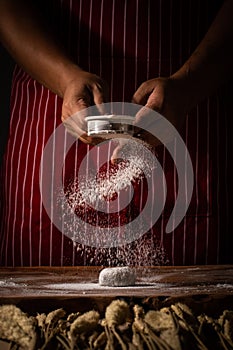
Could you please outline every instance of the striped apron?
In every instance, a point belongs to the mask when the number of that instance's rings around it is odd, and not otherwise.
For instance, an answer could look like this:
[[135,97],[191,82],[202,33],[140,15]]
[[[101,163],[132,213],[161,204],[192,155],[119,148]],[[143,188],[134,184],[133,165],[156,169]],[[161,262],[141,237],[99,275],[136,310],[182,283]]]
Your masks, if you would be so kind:
[[[8,143],[1,172],[1,201],[0,262],[1,266],[34,266],[97,265],[131,264],[138,265],[182,265],[228,263],[233,262],[233,255],[230,250],[231,246],[229,200],[232,186],[229,180],[233,176],[229,165],[232,160],[232,143],[231,130],[232,104],[231,100],[232,88],[229,84],[202,102],[188,114],[181,134],[192,159],[194,174],[194,187],[192,199],[187,212],[179,226],[169,234],[165,234],[165,227],[174,206],[177,190],[177,176],[174,164],[165,147],[159,147],[157,156],[165,175],[168,188],[166,202],[163,212],[151,229],[136,241],[118,249],[97,249],[74,242],[56,227],[46,213],[41,196],[39,185],[39,177],[41,157],[46,144],[50,136],[61,123],[60,119],[62,102],[60,98],[35,81],[20,68],[16,66],[13,77],[11,101],[11,117]],[[44,3],[44,15],[48,17],[55,32],[67,51],[81,68],[101,76],[109,83],[110,93],[110,101],[121,101],[130,102],[134,93],[142,82],[160,76],[168,76],[176,71],[186,60],[203,37],[221,5],[221,1],[203,0],[51,0]],[[81,160],[92,149],[78,140],[67,156],[64,168],[65,178],[74,178]],[[132,205],[134,213],[138,213],[142,204],[143,183],[136,188]],[[98,162],[101,157],[101,148],[97,148],[95,161],[98,168]],[[127,211],[122,211],[120,221],[123,226]],[[63,145],[59,145],[60,152],[64,152],[66,139]],[[120,218],[115,216],[114,226]],[[90,176],[87,168],[86,177]]]

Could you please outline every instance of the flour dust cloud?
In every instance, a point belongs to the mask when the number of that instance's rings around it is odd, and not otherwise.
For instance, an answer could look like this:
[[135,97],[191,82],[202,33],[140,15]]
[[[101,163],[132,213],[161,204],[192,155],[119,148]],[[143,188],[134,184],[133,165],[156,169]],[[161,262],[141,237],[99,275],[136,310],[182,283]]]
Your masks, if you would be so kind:
[[[84,257],[85,265],[123,266],[135,265],[139,266],[164,265],[168,263],[165,252],[159,241],[147,230],[141,238],[136,235],[138,230],[144,231],[145,218],[139,216],[147,198],[146,193],[148,189],[147,182],[152,180],[153,171],[157,168],[157,159],[150,148],[143,143],[129,138],[124,144],[121,151],[120,159],[116,164],[112,164],[108,153],[104,162],[96,169],[85,164],[86,173],[80,172],[60,193],[58,204],[62,209],[63,217],[63,226],[65,234],[71,238],[76,246],[77,253]],[[136,224],[129,226],[137,219]],[[66,199],[64,202],[64,194]]]

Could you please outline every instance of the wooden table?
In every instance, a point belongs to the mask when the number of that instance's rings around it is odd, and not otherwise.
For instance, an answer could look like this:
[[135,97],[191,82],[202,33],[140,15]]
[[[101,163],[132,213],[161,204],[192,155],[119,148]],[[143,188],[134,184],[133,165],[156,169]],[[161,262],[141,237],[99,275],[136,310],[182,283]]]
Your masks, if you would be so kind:
[[218,313],[227,308],[233,310],[233,265],[207,266],[177,267],[151,267],[145,268],[139,267],[136,269],[137,275],[137,282],[135,286],[131,287],[102,287],[98,285],[98,277],[101,267],[64,267],[0,268],[0,304],[15,304],[22,308],[24,311],[32,313],[37,312],[46,312],[63,306],[67,311],[85,311],[89,310],[93,307],[98,308],[100,312],[115,298],[120,297],[136,300],[145,301],[153,307],[161,307],[179,301],[187,303],[190,307],[195,308],[196,312]]

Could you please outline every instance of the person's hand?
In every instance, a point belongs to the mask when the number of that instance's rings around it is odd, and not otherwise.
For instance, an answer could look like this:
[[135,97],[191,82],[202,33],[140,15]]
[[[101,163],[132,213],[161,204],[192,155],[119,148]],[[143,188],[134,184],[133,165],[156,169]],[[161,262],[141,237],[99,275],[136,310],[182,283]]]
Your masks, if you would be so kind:
[[[174,135],[171,128],[166,128],[162,127],[162,120],[154,114],[151,110],[156,111],[168,120],[175,128],[179,132],[184,122],[185,116],[188,109],[186,94],[185,90],[181,81],[170,78],[156,78],[145,82],[138,88],[133,97],[132,102],[145,106],[137,114],[135,118],[135,126],[140,127],[139,137],[153,146],[157,146],[161,142],[153,135],[159,135],[159,131],[163,133],[162,137],[165,142],[170,142],[174,137]],[[152,133],[145,131],[149,129]]]
[[[133,97],[132,102],[143,106],[136,115],[134,124],[137,130],[134,136],[154,147],[159,146],[162,142],[153,135],[157,135],[163,139],[165,143],[171,142],[174,138],[174,129],[170,127],[166,127],[164,120],[160,115],[166,118],[173,126],[179,132],[184,122],[187,110],[189,109],[189,100],[188,98],[186,82],[177,79],[169,78],[156,78],[145,82],[138,88]],[[111,158],[113,163],[122,158],[121,155],[124,145],[128,141],[123,139],[113,151]],[[157,111],[159,114],[153,112]]]
[[62,119],[63,123],[67,129],[73,136],[77,137],[86,143],[98,143],[98,140],[91,137],[87,136],[86,131],[86,124],[85,117],[87,116],[86,109],[91,106],[96,105],[97,111],[100,115],[105,113],[103,103],[107,102],[108,89],[106,84],[99,76],[89,73],[85,71],[79,70],[69,82],[64,92],[63,98],[62,113]]

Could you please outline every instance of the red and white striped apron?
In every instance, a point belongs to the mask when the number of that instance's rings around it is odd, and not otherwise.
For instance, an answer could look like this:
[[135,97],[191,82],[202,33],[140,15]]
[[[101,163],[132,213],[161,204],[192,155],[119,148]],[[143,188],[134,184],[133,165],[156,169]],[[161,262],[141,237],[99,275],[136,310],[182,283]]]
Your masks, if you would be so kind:
[[[162,215],[148,233],[125,249],[125,258],[121,253],[109,250],[99,253],[95,249],[75,244],[55,227],[45,212],[39,189],[39,170],[42,152],[50,136],[60,123],[62,100],[32,79],[18,66],[14,72],[11,102],[11,118],[8,144],[1,173],[1,201],[0,262],[2,266],[81,265],[106,264],[123,263],[131,263],[144,265],[165,264],[178,265],[228,263],[233,262],[233,255],[230,250],[231,245],[229,201],[232,186],[229,180],[232,176],[229,165],[232,159],[232,141],[230,120],[232,116],[231,87],[229,86],[199,104],[187,117],[182,136],[190,153],[193,162],[195,186],[193,196],[187,214],[179,226],[171,234],[165,234],[165,227],[174,205],[177,186],[176,172],[172,160],[164,147],[158,150],[158,159],[165,172],[168,188],[166,204]],[[66,50],[81,67],[104,78],[109,84],[111,101],[130,101],[136,89],[143,81],[159,76],[168,76],[179,68],[193,51],[206,32],[222,1],[193,0],[51,0],[45,2],[47,14]],[[72,177],[76,171],[74,167],[90,149],[79,140],[65,163],[65,172]],[[134,198],[134,209],[140,208],[141,199],[140,192]],[[97,164],[100,156],[96,151]]]

